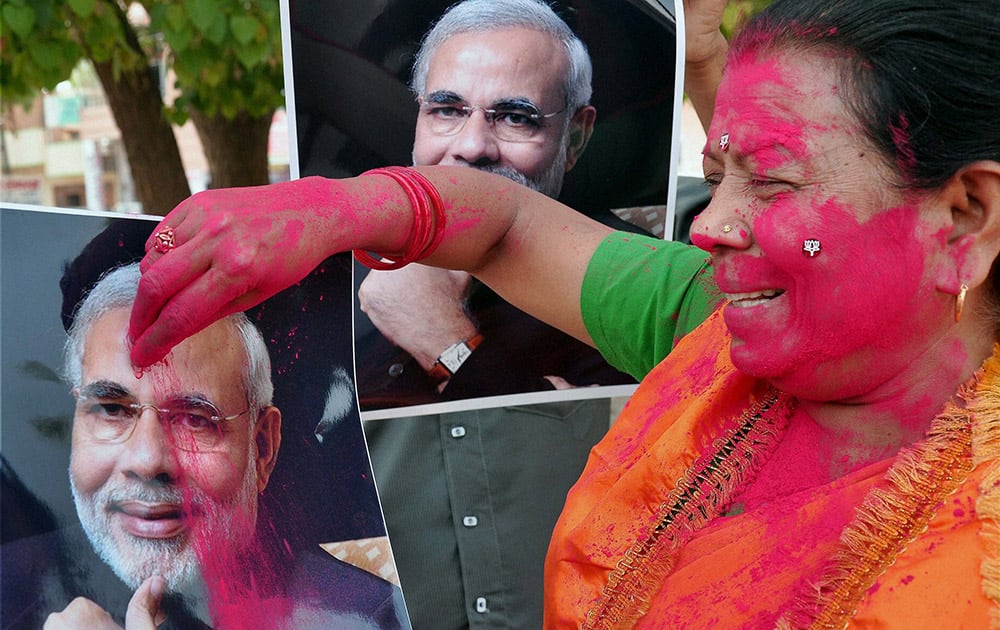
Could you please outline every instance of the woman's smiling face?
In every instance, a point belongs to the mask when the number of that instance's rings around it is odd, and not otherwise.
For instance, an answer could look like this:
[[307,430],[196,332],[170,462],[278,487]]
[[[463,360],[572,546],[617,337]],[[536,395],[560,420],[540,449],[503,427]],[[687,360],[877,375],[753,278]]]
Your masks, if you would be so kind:
[[705,176],[713,188],[713,201],[692,226],[692,242],[711,253],[716,281],[732,301],[723,314],[734,339],[731,352],[735,365],[749,374],[768,379],[781,388],[819,401],[858,397],[895,378],[933,342],[947,324],[953,298],[935,290],[935,271],[947,237],[945,217],[932,195],[901,191],[893,168],[873,149],[841,98],[839,62],[816,53],[779,51],[759,54],[752,52],[731,59],[719,90],[704,159]]

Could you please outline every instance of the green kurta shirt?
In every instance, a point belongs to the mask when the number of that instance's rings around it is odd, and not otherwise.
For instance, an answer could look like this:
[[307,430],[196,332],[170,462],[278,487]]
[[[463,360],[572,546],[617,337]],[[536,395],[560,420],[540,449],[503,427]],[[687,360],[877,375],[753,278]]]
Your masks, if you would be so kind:
[[590,261],[582,286],[581,306],[584,323],[597,348],[610,364],[640,380],[668,354],[678,339],[702,323],[721,301],[722,297],[713,281],[707,253],[690,245],[616,231],[601,244]]

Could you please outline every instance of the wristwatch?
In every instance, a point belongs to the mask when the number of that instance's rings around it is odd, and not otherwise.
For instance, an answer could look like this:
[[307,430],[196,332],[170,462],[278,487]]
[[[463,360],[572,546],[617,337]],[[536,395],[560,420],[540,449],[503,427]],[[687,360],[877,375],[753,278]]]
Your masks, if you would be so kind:
[[428,372],[431,377],[438,382],[442,382],[451,378],[471,355],[472,351],[480,345],[484,339],[482,334],[477,334],[470,338],[451,345],[442,352]]

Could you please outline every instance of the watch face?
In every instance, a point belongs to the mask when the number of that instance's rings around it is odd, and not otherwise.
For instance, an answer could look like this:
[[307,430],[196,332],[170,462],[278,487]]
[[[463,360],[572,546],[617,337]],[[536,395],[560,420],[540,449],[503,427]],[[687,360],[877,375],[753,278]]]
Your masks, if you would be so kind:
[[456,372],[471,354],[471,350],[464,341],[453,345],[446,349],[441,355],[439,359],[442,364],[452,373]]

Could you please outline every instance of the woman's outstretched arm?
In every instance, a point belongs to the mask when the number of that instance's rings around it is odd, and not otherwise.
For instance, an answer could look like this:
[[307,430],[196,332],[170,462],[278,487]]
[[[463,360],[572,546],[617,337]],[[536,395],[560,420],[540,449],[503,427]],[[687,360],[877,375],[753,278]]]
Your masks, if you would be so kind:
[[[159,230],[172,229],[175,246],[162,254],[151,236],[142,265],[143,276],[131,318],[132,360],[142,368],[163,358],[174,345],[227,314],[248,309],[298,281],[330,255],[359,248],[393,257],[406,250],[414,220],[414,209],[404,189],[389,176],[365,175],[351,179],[333,180],[314,177],[270,186],[204,191],[183,202],[165,218]],[[419,169],[441,194],[447,219],[439,248],[421,262],[432,265],[468,271],[483,280],[509,301],[533,315],[589,343],[580,312],[580,289],[588,260],[610,229],[543,195],[517,185],[504,178],[463,167],[423,167]]]

